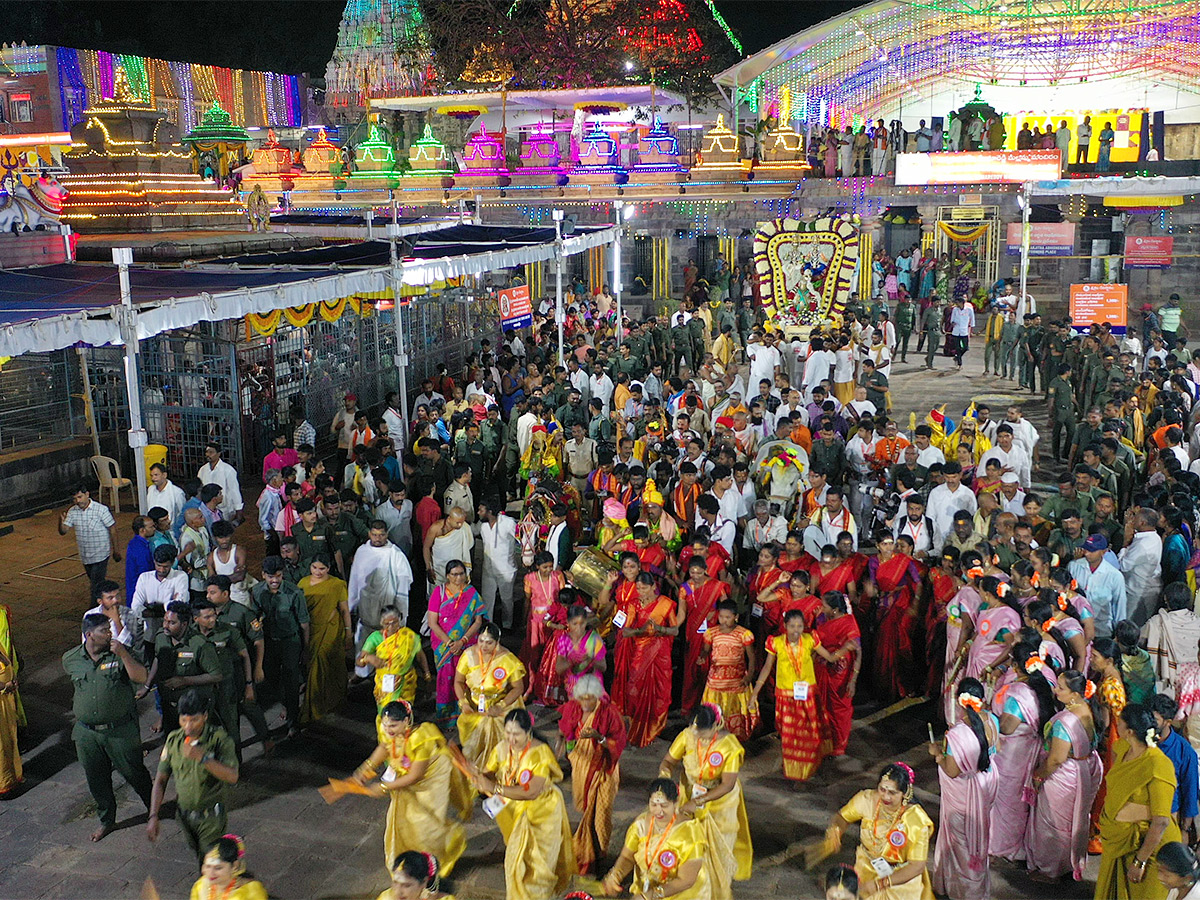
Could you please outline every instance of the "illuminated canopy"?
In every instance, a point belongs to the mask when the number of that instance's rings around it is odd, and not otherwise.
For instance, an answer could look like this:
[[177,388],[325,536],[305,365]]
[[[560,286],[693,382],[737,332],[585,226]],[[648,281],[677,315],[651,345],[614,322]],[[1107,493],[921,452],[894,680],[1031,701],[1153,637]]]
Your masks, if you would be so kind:
[[1200,0],[877,0],[787,38],[725,70],[714,79],[722,88],[735,89],[753,109],[791,109],[791,119],[820,124],[832,121],[849,125],[856,117],[885,118],[943,115],[971,99],[977,84],[983,87],[983,97],[1000,111],[1137,106],[1170,111],[1200,106]]

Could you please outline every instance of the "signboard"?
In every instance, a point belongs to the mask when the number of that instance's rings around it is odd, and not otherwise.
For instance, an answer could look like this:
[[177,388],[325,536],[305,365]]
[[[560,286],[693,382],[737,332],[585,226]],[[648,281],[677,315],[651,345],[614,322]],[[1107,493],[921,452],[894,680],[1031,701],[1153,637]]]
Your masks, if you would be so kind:
[[962,193],[958,195],[958,202],[960,206],[983,206],[982,193]]
[[[1062,223],[1030,223],[1029,257],[1051,257],[1070,256],[1074,253],[1075,235],[1075,224],[1068,222]],[[1006,235],[1006,254],[1010,256],[1020,256],[1022,223],[1008,223]]]
[[961,206],[950,208],[950,217],[951,221],[982,221],[986,216],[986,209],[982,206]]
[[1124,333],[1127,320],[1128,286],[1123,284],[1094,283],[1070,285],[1069,308],[1074,328],[1086,330],[1090,324],[1109,322],[1116,333]]
[[532,322],[532,312],[529,285],[519,285],[498,291],[498,296],[502,330],[509,331],[531,326]]
[[952,185],[982,183],[1009,183],[1018,184],[1030,181],[1058,180],[1061,176],[1060,154],[1058,150],[1028,151],[943,152],[935,153],[905,153],[897,155],[895,185],[901,186]]
[[1173,236],[1139,236],[1135,237],[1126,235],[1125,243],[1124,268],[1129,269],[1163,268],[1171,266],[1173,253]]
[[1038,128],[1042,133],[1059,130],[1065,121],[1070,138],[1067,150],[1068,162],[1074,164],[1079,160],[1078,131],[1085,118],[1090,118],[1091,137],[1083,162],[1096,163],[1099,152],[1099,135],[1107,123],[1114,132],[1110,158],[1112,162],[1138,162],[1141,155],[1141,129],[1147,110],[1143,108],[1124,109],[1093,109],[1024,111],[1004,116],[1006,135],[1006,147],[1017,148],[1019,133],[1024,129]]

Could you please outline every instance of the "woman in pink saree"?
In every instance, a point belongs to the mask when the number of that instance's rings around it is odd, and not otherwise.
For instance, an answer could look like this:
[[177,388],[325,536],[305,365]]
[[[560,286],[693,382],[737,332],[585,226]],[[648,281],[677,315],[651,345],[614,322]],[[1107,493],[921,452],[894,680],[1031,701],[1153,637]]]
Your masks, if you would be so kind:
[[1058,675],[1055,690],[1056,698],[1065,708],[1051,719],[1045,729],[1044,751],[1032,777],[1033,801],[1026,844],[1027,869],[1035,880],[1054,881],[1069,873],[1076,881],[1081,880],[1087,859],[1090,809],[1103,777],[1101,760],[1095,748],[1096,727],[1090,698],[1095,692],[1095,685],[1077,671],[1069,670]]
[[984,706],[985,691],[982,683],[975,678],[963,678],[957,689],[955,706],[958,711],[955,724],[946,733],[944,742],[930,744],[929,751],[938,765],[941,794],[941,813],[932,865],[934,891],[956,900],[985,900],[990,897],[989,853],[990,827],[990,809],[995,801],[999,777],[993,758],[1000,736],[998,720]]
[[1019,643],[1013,650],[1013,667],[1018,680],[997,690],[992,702],[993,712],[999,716],[1001,734],[1005,736],[995,757],[998,779],[996,800],[991,809],[990,855],[1016,862],[1024,860],[1030,808],[1031,793],[1028,786],[1042,747],[1042,730],[1055,712],[1054,673],[1038,654],[1038,648]]
[[[588,625],[591,612],[586,606],[572,605],[568,612],[567,629],[555,638],[556,670],[563,683],[564,695],[569,699],[574,697],[575,684],[585,675],[594,675],[602,681],[606,668],[606,647],[599,634]],[[607,700],[607,694],[602,698]]]
[[1023,625],[1022,612],[1016,601],[1012,586],[994,576],[985,576],[978,582],[982,599],[974,624],[974,633],[964,667],[964,677],[986,680],[1009,656]]
[[945,669],[942,681],[943,713],[944,720],[948,725],[957,721],[955,699],[958,680],[962,675],[969,647],[967,643],[974,631],[975,622],[982,599],[978,586],[983,574],[979,554],[973,550],[962,555],[961,560],[963,584],[952,598],[946,609],[946,632]]
[[439,725],[452,727],[457,723],[458,706],[454,685],[457,664],[464,650],[475,643],[476,635],[483,623],[484,607],[480,596],[469,583],[466,566],[459,560],[450,560],[446,566],[446,583],[432,588],[425,620],[429,627],[437,672],[436,691],[437,718]]

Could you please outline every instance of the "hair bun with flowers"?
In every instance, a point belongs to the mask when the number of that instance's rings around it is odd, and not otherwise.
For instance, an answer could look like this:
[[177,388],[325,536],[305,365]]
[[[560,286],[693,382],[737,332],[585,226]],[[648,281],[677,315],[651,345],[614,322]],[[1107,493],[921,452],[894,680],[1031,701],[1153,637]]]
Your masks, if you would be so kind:
[[996,591],[996,596],[1002,599],[1008,596],[1011,590],[1011,585],[1007,582],[1002,581],[997,584]]
[[958,705],[965,709],[969,709],[977,713],[981,713],[984,704],[982,699],[965,692],[960,694],[957,699]]
[[981,566],[972,566],[966,570],[965,575],[967,578],[974,577],[981,578],[984,576],[984,572]]
[[1068,608],[1069,602],[1068,595],[1064,592],[1059,592],[1057,596],[1057,605],[1060,611],[1066,612]]
[[231,833],[221,836],[225,839],[233,841],[237,846],[237,858],[240,860],[244,858],[245,854],[245,843],[241,836]]
[[1051,561],[1050,563],[1052,568],[1060,566],[1060,556],[1056,553],[1051,553]]
[[1029,581],[1031,586],[1036,589],[1040,587],[1040,573],[1035,571],[1030,577]]
[[709,709],[713,714],[715,718],[715,727],[720,728],[724,726],[724,718],[722,710],[717,704],[709,702],[700,704],[704,707]]
[[1096,691],[1096,683],[1087,679],[1083,696],[1087,699],[1091,699],[1094,695]]
[[909,777],[910,781],[910,784],[915,784],[916,778],[916,774],[912,767],[903,762],[897,761],[895,765],[905,771]]
[[1042,670],[1045,668],[1045,664],[1040,656],[1035,655],[1028,658],[1024,666],[1026,673],[1031,674]]

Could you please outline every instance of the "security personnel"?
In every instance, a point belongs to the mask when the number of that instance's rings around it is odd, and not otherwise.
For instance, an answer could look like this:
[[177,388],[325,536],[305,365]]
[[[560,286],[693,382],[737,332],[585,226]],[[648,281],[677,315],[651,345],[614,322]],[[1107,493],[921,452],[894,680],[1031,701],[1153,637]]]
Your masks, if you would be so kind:
[[1068,456],[1072,445],[1077,417],[1077,407],[1071,380],[1072,370],[1069,364],[1061,363],[1058,368],[1055,376],[1048,388],[1050,421],[1052,428],[1052,449],[1055,460],[1060,460]]
[[62,664],[74,688],[73,710],[76,720],[72,733],[79,761],[83,767],[90,791],[96,803],[101,825],[91,836],[91,841],[99,841],[115,829],[117,805],[112,785],[112,770],[117,769],[149,809],[151,801],[151,779],[144,765],[137,716],[133,684],[145,684],[149,677],[146,668],[132,656],[124,645],[114,640],[109,619],[101,614],[87,614],[83,621],[83,641],[63,655]]
[[216,688],[213,708],[219,723],[234,740],[237,757],[241,760],[240,743],[239,685],[246,686],[241,689],[242,697],[249,702],[254,702],[252,665],[247,645],[239,630],[226,624],[218,623],[216,606],[205,597],[192,603],[196,631],[205,638],[216,652],[221,669],[222,679]]
[[[239,714],[249,719],[259,739],[263,741],[265,750],[270,751],[269,730],[261,707],[256,699],[257,686],[264,682],[264,640],[259,612],[232,600],[230,594],[231,582],[227,575],[213,575],[206,581],[206,599],[214,605],[217,612],[216,621],[218,626],[225,626],[238,633],[246,647],[250,665],[250,678],[245,678],[246,670],[235,666],[234,692],[237,699]],[[229,734],[240,742],[240,718],[236,727],[224,723]]]
[[918,308],[909,297],[905,295],[898,303],[895,312],[895,321],[898,339],[898,348],[901,362],[906,362],[910,339],[915,326]]
[[[263,629],[266,641],[266,669],[269,676],[268,682],[279,694],[285,708],[290,737],[296,733],[299,725],[300,703],[299,695],[302,682],[301,657],[309,639],[309,613],[304,594],[299,588],[284,581],[282,560],[278,557],[267,557],[262,564],[263,582],[255,586],[252,593],[256,606],[261,610]],[[324,558],[326,565],[332,566],[327,556],[319,553],[318,558]]]
[[926,350],[926,369],[930,370],[934,368],[934,357],[940,349],[943,339],[943,314],[940,299],[936,294],[930,297],[930,305],[921,316],[921,336],[929,341]]
[[[487,449],[481,437],[479,423],[472,422],[465,427],[465,438],[456,445],[454,452],[454,462],[466,464],[470,468],[472,475],[472,483],[479,485],[486,485],[486,472]],[[367,540],[364,533],[363,542]]]
[[146,835],[154,843],[160,834],[158,815],[169,779],[175,775],[177,798],[177,820],[187,842],[199,861],[227,830],[227,785],[237,784],[239,769],[233,741],[222,727],[209,720],[209,701],[197,689],[187,689],[179,698],[179,728],[169,733],[163,748],[154,784]]
[[163,623],[163,631],[156,636],[149,680],[143,694],[151,685],[158,686],[162,709],[162,734],[168,734],[178,728],[177,704],[185,689],[195,688],[208,703],[214,696],[214,686],[221,681],[221,667],[215,650],[206,639],[192,629],[192,612],[189,605],[180,601],[173,601],[167,605]]

